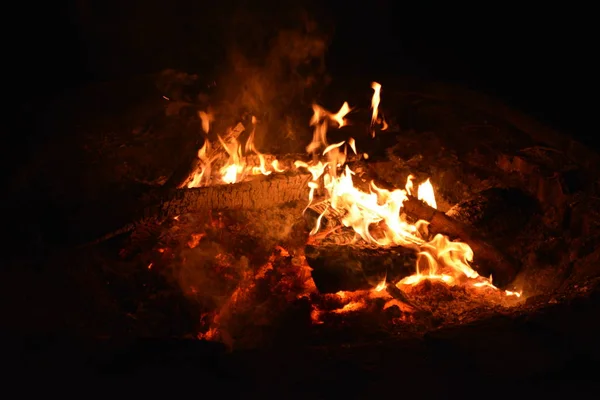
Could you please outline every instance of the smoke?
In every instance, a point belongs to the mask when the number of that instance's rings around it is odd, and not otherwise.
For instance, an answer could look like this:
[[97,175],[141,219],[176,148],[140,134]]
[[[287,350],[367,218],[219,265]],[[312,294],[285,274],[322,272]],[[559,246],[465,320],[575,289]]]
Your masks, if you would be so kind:
[[228,67],[220,76],[221,112],[234,116],[255,115],[260,123],[254,140],[258,148],[266,152],[286,152],[299,151],[310,137],[306,123],[306,114],[310,109],[310,105],[329,81],[325,64],[325,56],[331,35],[319,28],[318,23],[306,9],[292,4],[278,5],[275,1],[269,7],[261,1],[260,8],[244,5],[237,8],[232,16],[229,29],[227,60]]

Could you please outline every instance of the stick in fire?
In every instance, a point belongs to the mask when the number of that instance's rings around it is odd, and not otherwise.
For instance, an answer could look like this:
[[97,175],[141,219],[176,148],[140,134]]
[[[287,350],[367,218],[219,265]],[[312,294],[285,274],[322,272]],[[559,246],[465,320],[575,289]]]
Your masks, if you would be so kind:
[[476,266],[476,270],[482,275],[486,276],[491,275],[495,286],[499,287],[503,287],[510,283],[515,277],[518,271],[518,265],[515,261],[510,259],[491,244],[483,240],[480,234],[473,228],[458,221],[439,211],[422,201],[413,196],[409,195],[407,200],[404,201],[402,211],[411,217],[417,220],[424,220],[429,222],[428,229],[430,233],[447,235],[452,238],[458,238],[470,246],[474,253],[474,261]]

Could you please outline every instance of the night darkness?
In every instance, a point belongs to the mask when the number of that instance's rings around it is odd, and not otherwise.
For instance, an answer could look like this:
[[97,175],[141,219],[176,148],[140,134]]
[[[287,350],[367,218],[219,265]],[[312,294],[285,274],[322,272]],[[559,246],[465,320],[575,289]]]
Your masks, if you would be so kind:
[[[473,6],[443,5],[378,0],[367,2],[313,2],[306,7],[326,29],[335,31],[326,62],[333,77],[361,72],[365,75],[414,75],[458,83],[496,96],[546,122],[591,144],[593,140],[588,99],[593,75],[592,25],[587,22],[589,12],[583,8],[551,6],[539,7],[499,5]],[[171,2],[157,1],[143,2],[115,2],[69,1],[61,6],[47,5],[36,6],[36,13],[27,12],[27,28],[12,45],[14,53],[9,67],[14,69],[9,85],[17,83],[15,98],[32,103],[38,98],[93,81],[102,81],[175,66],[197,68],[220,58],[219,20],[239,1],[229,1],[212,4],[184,0]],[[138,38],[121,37],[107,29],[106,40],[90,40],[85,34],[86,15],[99,15],[105,26]],[[135,40],[144,45],[135,48]],[[203,56],[189,55],[201,52]]]
[[[307,10],[331,39],[326,57],[327,71],[333,79],[350,79],[359,75],[367,84],[374,79],[385,84],[387,77],[410,76],[456,84],[497,98],[516,109],[596,150],[600,150],[596,132],[595,107],[595,45],[592,34],[591,11],[566,5],[513,6],[500,2],[459,6],[451,2],[416,2],[376,0],[358,2],[294,0],[289,3]],[[4,174],[10,175],[42,149],[48,134],[38,123],[37,118],[53,100],[63,94],[97,82],[124,80],[142,74],[156,73],[170,67],[184,71],[214,74],[224,62],[228,26],[226,22],[232,9],[245,2],[241,0],[206,2],[199,0],[128,0],[68,0],[58,5],[48,1],[29,9],[23,5],[17,13],[22,23],[18,30],[4,27],[7,74],[3,94],[10,104],[2,129],[6,139],[2,160]],[[263,0],[251,4],[285,14],[285,1]]]

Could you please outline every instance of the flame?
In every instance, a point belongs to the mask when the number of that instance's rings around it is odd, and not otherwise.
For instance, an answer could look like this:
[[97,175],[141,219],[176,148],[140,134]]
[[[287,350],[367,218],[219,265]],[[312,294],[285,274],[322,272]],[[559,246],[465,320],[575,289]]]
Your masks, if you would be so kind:
[[345,101],[337,113],[333,114],[317,104],[313,104],[313,115],[310,121],[310,126],[315,126],[315,129],[313,133],[313,139],[306,149],[309,154],[314,153],[320,148],[323,147],[327,148],[329,145],[327,142],[326,135],[328,126],[328,122],[335,122],[338,128],[340,128],[348,124],[345,117],[351,110],[350,105]]
[[[402,204],[407,198],[407,193],[412,190],[412,179],[408,179],[406,190],[398,189],[389,191],[378,187],[372,182],[368,193],[354,187],[352,177],[355,173],[346,165],[345,171],[336,178],[325,171],[323,178],[329,198],[331,208],[343,214],[342,224],[353,229],[365,242],[381,246],[399,245],[414,249],[418,255],[416,269],[417,278],[407,279],[401,283],[417,284],[425,274],[420,271],[426,271],[426,275],[451,283],[463,277],[474,279],[480,276],[469,266],[473,259],[473,250],[466,243],[450,241],[446,236],[439,234],[429,241],[421,228],[428,223],[422,221],[412,224],[403,219],[401,215]],[[435,197],[431,183],[428,179],[417,188],[418,197],[436,208]],[[320,226],[316,225],[311,234],[318,233]]]
[[[424,202],[433,208],[437,209],[437,203],[435,199],[435,195],[434,190],[429,178],[426,181],[419,185],[416,197]],[[409,175],[406,182],[405,189],[409,195],[414,195],[413,190],[413,180],[415,179],[413,175]]]
[[348,144],[351,148],[353,150],[354,154],[357,154],[356,145],[354,138],[353,139],[352,137],[348,139]]
[[385,130],[389,127],[382,114],[380,117],[379,106],[381,101],[380,94],[381,89],[382,85],[376,82],[372,82],[371,86],[374,91],[372,98],[371,105],[372,112],[371,123],[371,131],[372,137],[375,137],[375,125],[378,123],[382,124],[382,130]]
[[[315,189],[320,188],[320,180],[326,192],[328,204],[319,216],[310,233],[311,236],[327,234],[320,232],[322,219],[327,212],[335,211],[337,215],[342,215],[341,224],[352,229],[363,242],[378,246],[402,246],[413,249],[417,254],[415,274],[400,281],[396,285],[415,285],[425,279],[438,280],[449,285],[470,281],[481,285],[476,287],[488,286],[497,289],[489,279],[480,276],[471,266],[474,256],[473,251],[468,244],[451,240],[446,236],[439,234],[431,238],[426,228],[429,222],[424,221],[408,222],[402,214],[402,205],[409,195],[414,195],[414,176],[409,174],[404,189],[386,190],[371,182],[368,191],[359,190],[353,183],[354,172],[346,163],[346,151],[340,151],[345,141],[329,145],[326,135],[329,121],[335,121],[339,128],[346,123],[344,117],[350,109],[345,102],[338,114],[332,114],[317,104],[313,104],[313,115],[309,124],[314,127],[313,139],[306,150],[316,156],[316,149],[325,148],[319,156],[326,157],[325,162],[314,158],[312,163],[297,161],[294,166],[306,168],[312,175],[312,180],[309,184],[310,190],[308,208],[313,202]],[[416,197],[432,207],[437,209],[436,194],[429,178],[417,186]],[[372,101],[372,128],[377,121],[379,110],[381,85],[374,81],[371,87],[375,90]],[[386,286],[385,280],[374,288],[374,292],[381,292]],[[348,144],[356,154],[355,140],[349,137]],[[521,293],[506,291],[505,294],[519,297]],[[344,309],[353,309],[359,306],[347,304]]]
[[[348,148],[357,155],[356,141],[352,138],[335,143],[329,143],[327,136],[328,129],[338,129],[348,125],[347,116],[352,109],[345,101],[338,111],[334,113],[317,104],[312,105],[313,114],[309,123],[313,130],[313,138],[305,149],[313,159],[309,162],[299,160],[294,163],[294,168],[307,170],[312,179],[308,184],[308,203],[305,210],[313,204],[318,189],[325,194],[325,205],[310,232],[311,240],[323,237],[340,228],[322,227],[322,221],[326,214],[332,212],[338,217],[341,225],[354,231],[356,239],[374,246],[403,246],[413,250],[417,255],[414,274],[397,282],[389,282],[387,276],[371,290],[352,293],[342,292],[337,294],[340,306],[333,313],[341,314],[366,308],[368,299],[376,297],[391,297],[387,290],[391,285],[402,286],[413,286],[424,280],[434,280],[449,285],[463,284],[481,290],[498,290],[489,279],[480,276],[471,266],[474,256],[473,251],[468,244],[451,240],[446,236],[438,234],[432,237],[428,231],[426,221],[410,222],[402,212],[403,203],[411,194],[434,208],[438,208],[432,179],[418,180],[410,174],[402,188],[384,189],[371,182],[365,190],[354,185],[355,171],[346,163]],[[250,131],[246,141],[242,143],[241,134],[245,128],[242,124],[216,135],[218,142],[213,144],[207,139],[198,152],[198,167],[186,186],[191,188],[213,184],[229,184],[242,181],[253,175],[267,175],[285,172],[286,168],[277,160],[260,152],[254,142],[261,122],[252,115]],[[371,133],[374,138],[376,125],[384,131],[388,126],[379,108],[381,101],[381,85],[374,81],[371,86],[374,91],[371,103]],[[210,131],[215,116],[209,110],[198,112],[204,134]],[[210,340],[220,333],[219,317],[215,316],[209,331],[199,336]],[[231,296],[224,309],[234,306],[243,291],[240,286]],[[191,248],[197,247],[204,234],[193,234],[187,245]],[[323,312],[314,306],[310,316],[314,323],[323,323],[320,319]],[[255,274],[255,279],[262,279],[273,265],[268,263]],[[521,292],[502,291],[507,296],[521,297]],[[290,254],[282,247],[279,251],[283,257]],[[362,153],[363,159],[368,159],[368,153]],[[385,305],[399,301],[390,299]]]
[[374,291],[376,292],[380,292],[383,291],[386,287],[386,278],[385,278],[375,287]]
[[[258,121],[256,117],[252,115],[252,130],[244,146],[239,142],[238,137],[245,128],[240,124],[233,128],[229,128],[225,135],[217,135],[220,149],[214,149],[209,141],[205,140],[203,147],[198,152],[198,167],[187,184],[187,188],[192,188],[210,185],[212,183],[222,183],[231,184],[239,182],[253,175],[269,175],[274,172],[281,173],[287,170],[282,167],[277,159],[267,162],[267,156],[258,151],[254,143],[256,128]],[[200,111],[198,114],[202,122],[202,130],[207,134],[210,129],[210,125],[215,119],[211,112]],[[212,168],[218,160],[222,160],[226,156],[225,162],[217,168]],[[255,157],[253,162],[248,162],[251,156]],[[213,172],[218,172],[214,177]]]
[[205,133],[208,133],[210,128],[210,123],[214,121],[214,116],[210,110],[208,112],[200,111],[199,110],[198,114],[201,120],[202,128]]
[[187,186],[189,188],[199,187],[201,186],[210,179],[211,171],[211,164],[212,160],[208,156],[211,150],[210,142],[207,140],[205,140],[204,144],[198,152],[199,165],[198,169],[194,172],[194,176]]
[[237,182],[239,177],[241,177],[244,171],[244,165],[241,161],[242,156],[241,153],[241,147],[237,140],[234,137],[228,144],[218,134],[218,138],[223,148],[229,156],[229,158],[225,166],[221,167],[219,171],[220,172],[222,181],[229,184]]
[[188,247],[193,249],[193,248],[197,247],[201,239],[207,235],[204,233],[193,233],[192,235],[191,233],[191,238],[187,243]]

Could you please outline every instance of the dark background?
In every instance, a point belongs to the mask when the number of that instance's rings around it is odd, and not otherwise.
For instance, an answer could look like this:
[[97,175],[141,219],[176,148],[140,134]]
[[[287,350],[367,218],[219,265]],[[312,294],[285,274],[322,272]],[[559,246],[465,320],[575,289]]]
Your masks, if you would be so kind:
[[223,38],[230,27],[225,22],[233,9],[245,3],[275,14],[293,6],[302,6],[310,12],[324,29],[333,33],[332,41],[327,57],[327,68],[334,78],[360,74],[361,79],[378,79],[387,75],[413,75],[458,83],[498,97],[544,122],[591,145],[596,146],[592,106],[595,102],[594,78],[596,71],[591,61],[594,56],[592,14],[590,10],[566,5],[529,7],[508,5],[503,2],[467,6],[447,5],[437,2],[412,2],[381,0],[348,2],[334,1],[323,2],[297,1],[290,3],[267,0],[248,2],[240,0],[224,0],[210,3],[202,0],[103,0],[69,0],[29,6],[25,4],[10,17],[17,23],[4,25],[4,35],[7,73],[4,94],[11,104],[9,120],[20,145],[36,142],[36,133],[27,129],[27,123],[43,104],[62,91],[92,82],[125,78],[137,74],[158,71],[168,67],[192,70],[200,66],[217,66],[224,53]]

